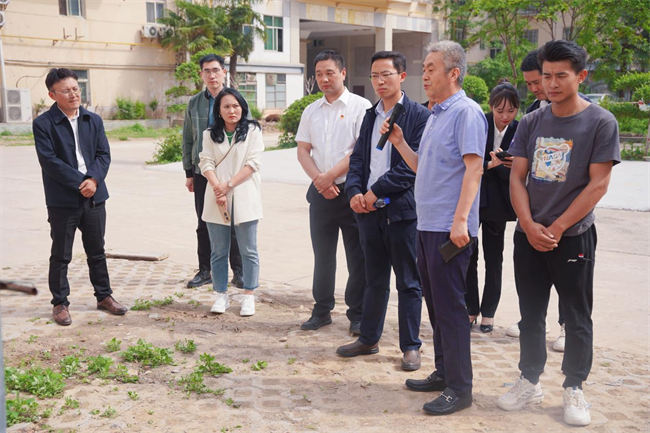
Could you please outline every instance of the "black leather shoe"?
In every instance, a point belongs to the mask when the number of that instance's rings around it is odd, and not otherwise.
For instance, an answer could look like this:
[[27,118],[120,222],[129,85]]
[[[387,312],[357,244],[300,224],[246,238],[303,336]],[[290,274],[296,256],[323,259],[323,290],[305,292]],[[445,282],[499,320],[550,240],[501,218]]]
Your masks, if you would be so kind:
[[244,288],[243,280],[243,276],[242,272],[235,272],[231,281],[230,282],[231,284],[240,289]]
[[489,333],[493,331],[493,325],[485,325],[481,324],[480,327],[479,326],[481,332],[485,333]]
[[209,270],[199,270],[195,277],[188,282],[187,287],[190,288],[195,288],[212,282],[211,274]]
[[332,324],[331,316],[329,315],[319,317],[313,316],[308,320],[301,325],[301,330],[316,330],[324,326]]
[[355,357],[361,355],[366,355],[375,354],[379,352],[378,343],[372,346],[368,346],[364,344],[358,340],[354,342],[347,345],[341,346],[337,349],[336,353],[343,357]]
[[352,334],[354,336],[360,336],[361,334],[360,327],[361,321],[351,321],[350,323],[349,330],[350,334]]
[[432,401],[427,403],[423,406],[423,410],[428,414],[433,415],[447,415],[469,407],[472,405],[472,395],[470,394],[459,398],[454,391],[447,387],[440,395],[440,396]]
[[437,376],[438,375],[434,372],[423,380],[407,379],[405,383],[406,386],[409,390],[419,392],[427,392],[442,391],[446,388],[446,384],[444,379]]

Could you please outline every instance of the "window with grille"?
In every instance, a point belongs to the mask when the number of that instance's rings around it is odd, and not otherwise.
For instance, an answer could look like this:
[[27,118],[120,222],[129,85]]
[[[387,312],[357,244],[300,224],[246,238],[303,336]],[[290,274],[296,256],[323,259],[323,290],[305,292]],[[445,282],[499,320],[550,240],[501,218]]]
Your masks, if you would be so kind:
[[266,26],[266,33],[265,50],[283,52],[283,18],[281,17],[264,16],[264,22]]
[[539,45],[538,44],[538,30],[536,29],[534,30],[524,30],[523,34],[523,38],[535,46]]
[[286,108],[286,74],[266,74],[266,108]]
[[159,21],[157,20],[164,16],[165,2],[163,1],[158,1],[154,2],[146,2],[146,7],[147,23],[155,23]]
[[81,17],[85,15],[84,4],[83,0],[59,0],[59,9],[60,15],[77,16]]
[[252,73],[238,73],[237,76],[238,86],[238,90],[242,95],[249,105],[249,111],[251,106],[257,106],[257,81],[256,74]]
[[78,84],[81,91],[81,99],[82,103],[90,103],[89,92],[89,85],[88,70],[72,70],[78,77]]

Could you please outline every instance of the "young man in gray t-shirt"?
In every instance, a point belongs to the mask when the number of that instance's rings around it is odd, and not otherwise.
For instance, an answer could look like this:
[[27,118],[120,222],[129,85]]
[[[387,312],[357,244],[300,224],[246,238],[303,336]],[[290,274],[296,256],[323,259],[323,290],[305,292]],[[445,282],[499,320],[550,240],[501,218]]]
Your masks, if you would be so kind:
[[539,61],[543,70],[543,87],[552,104],[525,116],[520,123],[514,141],[509,150],[514,157],[510,181],[511,199],[519,220],[514,238],[514,265],[521,317],[520,328],[520,364],[521,376],[510,390],[498,400],[498,406],[505,410],[517,410],[527,404],[544,400],[539,379],[546,361],[545,320],[551,287],[555,285],[561,300],[565,318],[566,342],[562,370],[566,377],[564,384],[564,421],[572,425],[588,425],[591,421],[588,404],[582,391],[582,383],[586,381],[592,364],[593,336],[591,315],[593,303],[593,283],[596,237],[593,209],[607,191],[613,165],[620,161],[617,121],[611,113],[580,98],[578,88],[588,75],[585,66],[587,52],[573,42],[561,40],[549,42],[539,50]]

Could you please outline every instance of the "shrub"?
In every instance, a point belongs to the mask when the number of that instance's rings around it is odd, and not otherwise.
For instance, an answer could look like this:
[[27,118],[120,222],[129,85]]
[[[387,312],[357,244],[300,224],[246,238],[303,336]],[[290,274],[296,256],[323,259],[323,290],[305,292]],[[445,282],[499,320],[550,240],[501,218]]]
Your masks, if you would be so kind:
[[633,102],[634,101],[643,101],[649,104],[650,104],[650,84],[644,84],[646,85],[639,86],[635,91],[632,97]]
[[279,147],[284,148],[296,147],[297,145],[295,138],[302,114],[305,108],[310,104],[321,98],[324,94],[320,93],[308,95],[300,99],[293,102],[285,111],[280,120],[280,128],[282,131],[279,141]]
[[116,98],[116,103],[118,110],[116,115],[116,119],[120,120],[124,120],[145,119],[145,104],[140,101],[134,101],[129,98],[120,98]]
[[149,102],[148,107],[152,110],[150,111],[155,112],[157,109],[159,105],[159,101],[157,99],[153,99]]
[[642,146],[633,146],[630,148],[623,148],[621,151],[621,159],[623,160],[642,161],[644,156],[644,151]]
[[606,109],[611,112],[620,122],[622,118],[627,117],[637,119],[649,119],[650,115],[648,112],[644,112],[639,109],[638,103],[634,102],[628,102],[616,103],[610,102],[607,98],[601,102],[600,106]]
[[255,120],[259,120],[262,118],[263,114],[263,110],[259,109],[256,105],[250,105],[250,111],[251,115]]
[[475,76],[467,75],[464,79],[463,86],[462,86],[468,97],[480,104],[488,101],[489,97],[489,93],[487,85],[483,79]]
[[650,85],[650,72],[629,72],[616,79],[613,86],[614,90],[624,90],[628,89],[633,91],[643,86]]
[[631,134],[635,135],[644,136],[648,131],[648,127],[649,119],[638,119],[627,117],[623,117],[618,119],[619,127],[619,133],[626,134]]
[[187,104],[183,103],[178,103],[180,104],[172,104],[168,106],[166,110],[168,114],[182,114],[186,111],[187,107]]
[[154,164],[164,164],[181,161],[182,159],[182,137],[180,131],[175,130],[157,143],[156,149],[151,161],[147,162]]

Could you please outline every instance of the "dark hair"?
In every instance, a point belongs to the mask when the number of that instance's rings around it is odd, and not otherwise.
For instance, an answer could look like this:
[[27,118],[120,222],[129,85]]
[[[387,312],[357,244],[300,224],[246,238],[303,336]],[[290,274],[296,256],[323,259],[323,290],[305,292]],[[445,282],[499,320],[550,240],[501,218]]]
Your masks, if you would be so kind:
[[216,61],[219,63],[222,69],[225,68],[225,63],[224,58],[215,54],[209,54],[199,59],[199,64],[200,68],[202,71],[204,63],[206,63]]
[[248,117],[249,109],[248,104],[241,94],[237,90],[230,88],[224,88],[217,96],[214,103],[213,110],[214,120],[213,124],[209,127],[211,139],[215,142],[219,143],[223,142],[225,138],[224,133],[225,127],[225,123],[220,113],[220,107],[221,101],[225,96],[230,95],[234,96],[242,109],[241,119],[237,125],[235,132],[235,142],[244,141],[246,140],[250,123],[261,129],[260,123],[255,120],[249,120]]
[[539,71],[540,75],[542,72],[541,66],[538,62],[538,54],[539,50],[536,49],[531,51],[526,55],[521,64],[520,69],[523,72]]
[[406,59],[403,53],[392,51],[379,51],[374,54],[371,58],[371,66],[375,61],[383,59],[392,59],[393,64],[398,73],[406,72]]
[[52,68],[48,73],[45,82],[48,91],[52,90],[53,85],[60,81],[68,78],[72,78],[78,80],[77,74],[71,70],[66,68]]
[[500,106],[502,104],[509,102],[512,107],[518,109],[520,105],[520,98],[517,89],[511,84],[507,78],[504,78],[499,81],[497,85],[491,92],[488,105],[492,108]]
[[314,60],[314,69],[318,62],[322,61],[331,60],[335,62],[341,72],[345,67],[345,63],[342,55],[338,51],[332,50],[324,50],[319,53]]
[[545,61],[551,62],[568,61],[570,62],[574,71],[578,73],[585,69],[587,54],[586,50],[573,41],[559,40],[547,42],[544,46],[539,49],[538,58],[539,65],[542,66]]

